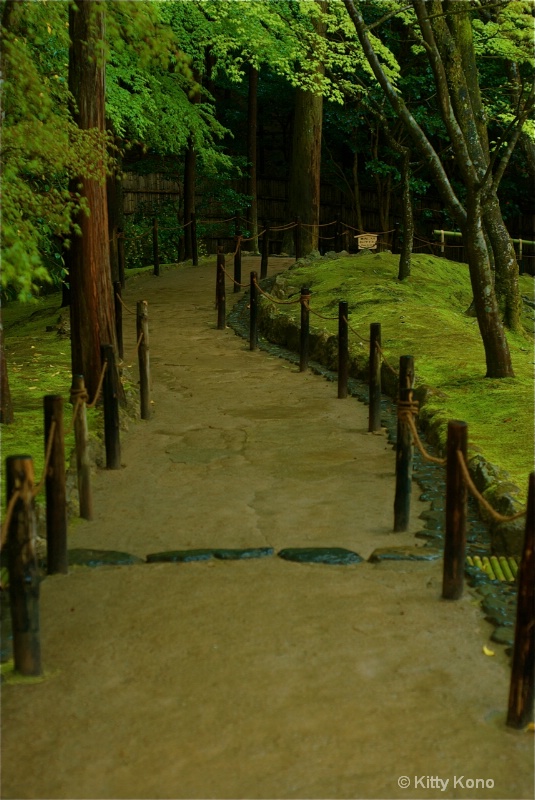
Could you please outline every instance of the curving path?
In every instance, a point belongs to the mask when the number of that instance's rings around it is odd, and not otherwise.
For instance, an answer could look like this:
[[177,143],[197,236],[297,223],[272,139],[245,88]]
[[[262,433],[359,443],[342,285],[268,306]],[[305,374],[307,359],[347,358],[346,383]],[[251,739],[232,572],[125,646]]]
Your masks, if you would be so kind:
[[[214,267],[184,268],[129,281],[123,300],[133,308],[137,299],[149,300],[154,416],[149,422],[132,422],[122,441],[123,470],[98,473],[94,483],[95,521],[72,524],[70,547],[126,551],[136,556],[188,549],[260,549],[262,557],[72,569],[68,575],[47,578],[42,587],[42,651],[48,680],[32,686],[8,685],[3,688],[2,798],[523,798],[533,796],[532,738],[504,728],[509,679],[509,662],[499,645],[493,658],[482,654],[491,630],[470,591],[457,603],[441,602],[441,561],[362,562],[344,566],[294,563],[266,553],[267,548],[342,547],[367,559],[377,547],[421,546],[419,513],[428,507],[414,499],[411,529],[408,534],[391,534],[395,457],[384,435],[367,434],[367,408],[353,399],[337,400],[335,386],[261,351],[254,352],[230,330],[216,331],[214,303]],[[125,315],[125,353],[135,352],[135,325]],[[244,259],[243,274],[258,266],[258,259]],[[286,266],[282,259],[272,259],[271,271]],[[470,788],[475,779],[486,781],[484,788]],[[397,783],[400,776],[408,776],[408,789]],[[227,284],[228,304],[235,297]]]

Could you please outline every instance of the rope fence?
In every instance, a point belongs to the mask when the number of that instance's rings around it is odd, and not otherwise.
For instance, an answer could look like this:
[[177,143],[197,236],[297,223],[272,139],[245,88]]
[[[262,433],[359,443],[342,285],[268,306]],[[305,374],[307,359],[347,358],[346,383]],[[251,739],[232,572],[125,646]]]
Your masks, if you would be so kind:
[[[224,254],[217,254],[216,300],[218,308],[218,328],[225,328],[225,276],[238,288],[250,288],[250,350],[256,349],[258,338],[257,319],[259,294],[276,306],[301,306],[300,373],[308,368],[309,314],[325,321],[338,321],[338,398],[348,397],[348,330],[357,337],[360,345],[369,344],[369,433],[381,431],[381,363],[396,376],[399,388],[397,408],[398,433],[396,444],[396,495],[394,503],[394,531],[408,530],[413,452],[415,446],[424,460],[446,468],[446,523],[442,598],[457,599],[462,595],[466,558],[466,497],[469,491],[495,524],[509,523],[527,515],[524,555],[519,572],[519,580],[531,581],[527,563],[533,554],[533,475],[530,480],[529,507],[509,516],[499,513],[480,493],[471,478],[466,454],[467,442],[467,423],[450,422],[448,426],[447,457],[439,458],[429,453],[422,441],[416,423],[420,405],[413,399],[414,365],[412,356],[401,356],[398,371],[388,363],[381,345],[380,323],[371,323],[369,340],[365,338],[350,324],[347,301],[340,301],[338,316],[327,316],[311,308],[311,289],[303,287],[298,298],[285,300],[275,297],[261,287],[256,272],[251,272],[249,284],[242,283],[226,271]],[[13,591],[15,613],[35,614],[37,572],[35,550],[35,517],[32,504],[39,493],[46,488],[47,536],[47,573],[67,572],[63,410],[61,396],[47,396],[45,400],[45,462],[41,480],[34,486],[31,457],[11,456],[6,460],[9,499],[0,537],[0,550],[7,545],[10,579],[17,586]],[[75,431],[80,511],[85,497],[86,518],[90,519],[92,505],[88,470],[86,409],[94,407],[103,397],[106,467],[113,470],[121,467],[119,431],[119,377],[113,345],[103,344],[101,351],[102,367],[94,397],[91,403],[82,376],[74,376],[70,396],[73,407],[71,429]],[[151,419],[149,355],[148,303],[138,300],[136,312],[126,306],[118,292],[115,296],[121,307],[136,317],[136,351],[139,359],[141,419]],[[519,610],[513,667],[508,724],[516,728],[527,713],[517,696],[523,696],[525,682],[531,680],[522,658],[526,648],[524,635],[531,635],[534,621],[523,627]],[[41,674],[39,642],[31,642],[33,659],[22,653],[18,631],[14,630],[15,669],[23,674]],[[235,257],[240,254],[242,242],[251,241],[236,233]],[[294,222],[278,230],[300,229],[301,223]],[[56,520],[65,519],[65,531],[60,530]],[[270,234],[267,226],[260,235]],[[518,598],[527,594],[522,587]]]

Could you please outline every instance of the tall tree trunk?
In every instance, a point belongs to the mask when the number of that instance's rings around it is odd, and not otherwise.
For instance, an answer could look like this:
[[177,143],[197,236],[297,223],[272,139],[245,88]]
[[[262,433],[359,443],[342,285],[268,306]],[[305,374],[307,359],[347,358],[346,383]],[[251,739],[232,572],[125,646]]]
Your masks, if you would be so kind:
[[77,221],[82,235],[72,235],[69,260],[71,296],[71,349],[73,374],[82,374],[91,397],[96,391],[102,367],[100,350],[101,344],[108,343],[117,348],[115,328],[113,296],[110,270],[105,172],[106,154],[104,141],[105,123],[105,67],[103,54],[104,14],[100,5],[88,0],[76,0],[76,6],[69,7],[69,28],[71,43],[69,58],[69,88],[75,102],[74,117],[80,129],[95,129],[103,133],[101,143],[95,143],[95,162],[100,168],[102,179],[81,178],[73,182],[73,191],[78,190],[87,204],[89,214],[79,213]]
[[[301,248],[303,256],[318,248],[319,236],[321,145],[323,109],[323,97],[297,88],[296,94],[289,187],[289,213],[290,219],[300,218],[303,225],[301,232]],[[291,254],[294,250],[291,234],[286,236],[282,248]]]
[[189,136],[188,145],[185,155],[184,176],[184,201],[183,205],[184,215],[183,223],[185,227],[184,230],[184,254],[186,260],[192,259],[193,255],[192,232],[191,219],[191,215],[195,213],[196,168],[196,149],[193,141],[193,137]]
[[521,303],[518,280],[519,269],[513,243],[503,220],[498,198],[494,193],[484,204],[483,215],[485,232],[492,248],[495,274],[495,290],[502,312],[505,325],[514,330],[520,329]]
[[9,424],[13,423],[14,419],[13,409],[9,383],[7,365],[5,354],[2,319],[0,314],[0,424]]
[[493,286],[493,282],[483,224],[480,192],[474,189],[468,191],[466,204],[467,214],[466,224],[462,231],[468,258],[469,270],[476,314],[485,352],[487,370],[486,377],[514,377],[508,344],[500,317],[500,313]]
[[[426,160],[428,168],[445,205],[462,230],[466,241],[475,308],[486,357],[487,376],[498,378],[514,375],[510,355],[495,295],[482,221],[481,199],[475,188],[481,180],[481,169],[485,167],[485,143],[478,140],[478,129],[484,118],[483,113],[477,123],[473,118],[474,110],[472,103],[477,101],[477,94],[467,87],[463,89],[464,69],[456,50],[458,43],[453,36],[447,37],[444,31],[444,59],[451,65],[455,61],[457,69],[449,71],[449,79],[432,29],[430,13],[436,26],[444,24],[442,3],[411,0],[425,44],[425,50],[433,73],[441,116],[449,135],[468,198],[465,209],[450,182],[438,155],[422,129],[410,112],[402,96],[390,82],[368,35],[368,30],[360,9],[353,0],[342,0],[354,25],[364,53],[377,80],[395,112],[409,134],[419,155]],[[464,25],[462,48],[473,46],[468,26]],[[456,2],[453,16],[468,13],[467,3]],[[462,126],[454,113],[454,107],[460,115],[472,115],[472,119],[463,120]]]
[[356,225],[359,231],[363,231],[363,227],[362,206],[360,192],[360,186],[358,172],[358,152],[356,149],[353,156],[352,172],[353,176],[354,204],[356,219]]
[[258,85],[258,71],[250,65],[249,72],[248,115],[248,140],[247,144],[249,168],[248,188],[247,192],[251,198],[251,203],[248,214],[249,220],[250,236],[252,237],[251,250],[254,254],[259,254],[258,237],[258,213],[257,190],[257,127]]
[[402,202],[402,207],[403,241],[400,256],[398,272],[398,279],[402,280],[410,276],[411,266],[411,262],[414,234],[414,223],[412,201],[410,186],[410,152],[407,148],[403,148],[402,169],[402,181],[403,185]]

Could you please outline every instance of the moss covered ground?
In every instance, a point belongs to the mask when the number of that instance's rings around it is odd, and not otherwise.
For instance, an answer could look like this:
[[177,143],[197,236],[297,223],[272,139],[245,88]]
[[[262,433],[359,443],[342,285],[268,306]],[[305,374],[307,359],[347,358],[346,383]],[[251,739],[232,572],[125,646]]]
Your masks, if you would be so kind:
[[[389,363],[397,369],[400,355],[413,355],[415,360],[416,385],[427,385],[438,390],[427,397],[426,413],[440,419],[441,436],[445,437],[448,419],[462,419],[468,423],[470,448],[482,452],[488,461],[505,469],[522,492],[518,499],[525,499],[528,476],[533,467],[533,308],[524,302],[523,331],[507,334],[516,378],[494,380],[485,378],[485,357],[476,319],[465,314],[471,303],[471,291],[467,265],[428,255],[413,255],[411,276],[402,282],[397,280],[398,257],[390,254],[365,252],[359,255],[319,261],[290,269],[286,276],[293,287],[308,286],[312,291],[311,308],[325,316],[336,316],[339,299],[349,303],[350,326],[366,340],[371,322],[381,322],[382,348]],[[350,331],[350,353],[364,363],[368,359],[367,347],[362,345],[355,333]],[[521,294],[533,302],[534,277],[520,276]],[[311,326],[337,333],[337,322],[322,320],[311,315]]]
[[[27,303],[11,302],[4,305],[2,309],[6,358],[15,419],[13,424],[1,426],[2,470],[5,470],[5,458],[10,455],[29,455],[33,458],[36,483],[40,479],[44,466],[44,426],[43,397],[50,394],[61,395],[64,401],[65,450],[68,458],[74,447],[74,436],[72,430],[72,406],[69,400],[71,373],[70,341],[67,333],[63,338],[58,330],[58,320],[60,315],[68,320],[68,309],[61,309],[61,294],[55,293],[36,298]],[[97,407],[88,411],[88,424],[90,433],[102,438],[102,409]],[[151,271],[151,267],[129,270],[128,276],[129,280],[140,274]],[[38,504],[45,503],[42,491],[36,498]],[[3,492],[1,504],[5,510],[6,498]]]

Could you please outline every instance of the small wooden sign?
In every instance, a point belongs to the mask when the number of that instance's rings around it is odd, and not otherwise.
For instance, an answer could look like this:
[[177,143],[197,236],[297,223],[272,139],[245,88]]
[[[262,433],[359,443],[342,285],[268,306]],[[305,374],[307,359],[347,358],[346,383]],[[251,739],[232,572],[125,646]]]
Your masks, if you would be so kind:
[[373,234],[361,234],[353,237],[357,239],[358,249],[377,249],[377,235]]

